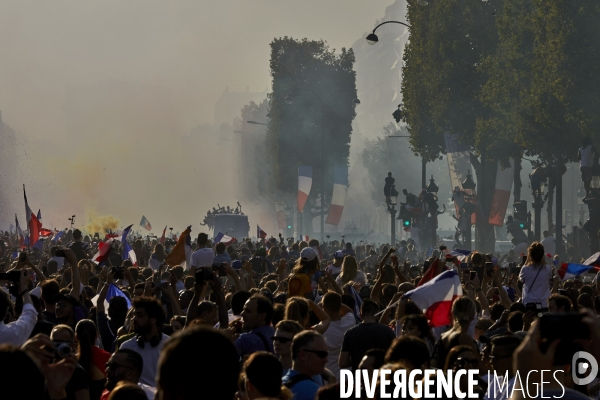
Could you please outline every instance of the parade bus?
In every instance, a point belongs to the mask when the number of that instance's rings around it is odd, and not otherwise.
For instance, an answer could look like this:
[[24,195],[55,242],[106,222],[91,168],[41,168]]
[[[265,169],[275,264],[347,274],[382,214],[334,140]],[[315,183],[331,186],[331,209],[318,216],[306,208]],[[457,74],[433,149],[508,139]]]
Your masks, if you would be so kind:
[[249,231],[250,227],[247,215],[233,214],[218,214],[214,216],[214,235],[216,236],[219,232],[231,237],[234,237],[239,240],[249,237]]

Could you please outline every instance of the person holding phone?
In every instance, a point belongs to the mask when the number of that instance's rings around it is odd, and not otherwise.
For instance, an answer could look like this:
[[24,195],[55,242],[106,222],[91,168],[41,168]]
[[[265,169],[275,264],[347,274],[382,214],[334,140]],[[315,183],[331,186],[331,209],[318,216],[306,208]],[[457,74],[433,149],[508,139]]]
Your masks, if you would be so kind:
[[519,279],[523,285],[522,292],[523,296],[522,301],[524,305],[534,304],[540,312],[545,312],[548,308],[548,299],[551,293],[548,283],[552,276],[552,270],[550,266],[545,264],[545,251],[543,245],[539,242],[534,242],[529,246],[527,259],[519,274]]

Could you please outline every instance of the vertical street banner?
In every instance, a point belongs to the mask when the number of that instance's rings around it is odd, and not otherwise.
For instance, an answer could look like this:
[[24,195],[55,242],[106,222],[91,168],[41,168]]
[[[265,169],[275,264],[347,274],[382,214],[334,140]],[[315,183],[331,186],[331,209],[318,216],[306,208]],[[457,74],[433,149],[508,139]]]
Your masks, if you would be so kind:
[[286,223],[285,204],[281,202],[276,202],[275,204],[278,229],[286,229],[287,225]]
[[494,226],[502,226],[504,221],[512,189],[514,176],[514,161],[511,157],[509,161],[511,166],[503,170],[502,169],[499,161],[498,163],[494,194],[492,200],[488,223]]
[[334,182],[332,198],[327,218],[325,222],[332,225],[338,225],[341,219],[346,197],[348,184],[348,166],[339,166],[334,168]]
[[311,189],[312,183],[312,166],[302,166],[298,168],[298,197],[297,204],[298,212],[302,213]]

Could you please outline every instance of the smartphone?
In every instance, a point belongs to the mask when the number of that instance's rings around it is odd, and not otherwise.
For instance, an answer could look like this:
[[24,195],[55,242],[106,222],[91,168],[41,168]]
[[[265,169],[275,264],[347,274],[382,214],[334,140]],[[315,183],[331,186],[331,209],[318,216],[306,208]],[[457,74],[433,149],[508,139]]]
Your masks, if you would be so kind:
[[491,262],[486,262],[485,265],[485,271],[486,275],[490,276],[493,275],[493,263]]
[[477,272],[475,271],[471,271],[470,274],[470,280],[474,280],[476,278],[477,274]]
[[214,275],[213,270],[211,267],[200,267],[195,269],[195,278],[197,283],[201,283],[205,281],[210,281],[214,279]]
[[213,264],[212,269],[213,267],[213,272],[217,272],[219,277],[226,277],[227,275],[227,273],[223,263],[219,263],[217,264]]
[[20,270],[12,270],[12,271],[5,273],[0,273],[0,281],[5,280],[15,282],[20,282]]
[[554,365],[562,365],[571,364],[574,354],[579,351],[583,350],[581,345],[573,341],[577,339],[582,339],[586,340],[590,339],[590,331],[589,326],[581,321],[586,314],[574,313],[545,313],[540,319],[540,332],[542,340],[540,348],[544,354],[552,342],[557,339],[561,339],[555,352]]
[[66,257],[65,250],[63,249],[57,249],[56,252],[56,257],[64,257],[62,258]]

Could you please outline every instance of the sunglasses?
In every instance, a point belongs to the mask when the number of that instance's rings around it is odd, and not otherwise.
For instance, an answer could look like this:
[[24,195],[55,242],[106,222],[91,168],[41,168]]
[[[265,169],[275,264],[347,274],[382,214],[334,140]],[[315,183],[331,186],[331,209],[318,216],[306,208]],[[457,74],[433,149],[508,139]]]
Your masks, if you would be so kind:
[[306,349],[301,349],[307,352],[316,354],[319,358],[324,358],[328,357],[329,353],[328,351],[322,351]]
[[284,344],[285,344],[292,341],[292,339],[291,338],[281,337],[272,336],[271,339],[272,341],[276,341],[281,343]]

